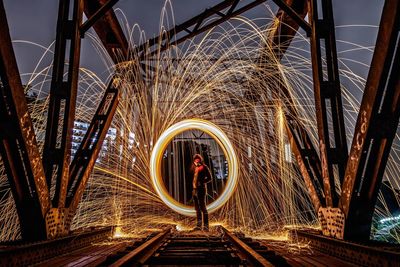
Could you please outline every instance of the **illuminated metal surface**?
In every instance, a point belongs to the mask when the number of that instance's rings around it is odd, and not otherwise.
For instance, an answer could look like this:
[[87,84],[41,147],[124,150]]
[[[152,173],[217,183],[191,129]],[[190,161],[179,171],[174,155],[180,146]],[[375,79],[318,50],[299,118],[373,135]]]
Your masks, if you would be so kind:
[[188,216],[197,216],[194,207],[182,204],[170,196],[164,184],[161,173],[161,163],[164,152],[168,145],[175,136],[185,131],[195,129],[200,130],[210,135],[219,145],[222,149],[228,162],[228,181],[221,195],[213,202],[206,206],[209,213],[213,213],[214,212],[224,205],[234,192],[238,181],[238,162],[235,151],[230,141],[223,131],[217,126],[211,122],[199,119],[189,119],[177,123],[173,125],[161,134],[152,151],[150,162],[150,172],[153,185],[154,188],[161,199],[168,207],[181,214]]

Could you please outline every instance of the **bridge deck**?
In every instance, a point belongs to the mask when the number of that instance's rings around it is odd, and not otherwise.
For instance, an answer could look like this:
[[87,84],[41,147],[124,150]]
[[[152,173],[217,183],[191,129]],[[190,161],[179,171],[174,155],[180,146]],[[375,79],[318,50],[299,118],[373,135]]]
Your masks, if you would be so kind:
[[[141,265],[154,266],[231,266],[357,266],[349,262],[319,251],[315,251],[305,243],[301,245],[291,243],[287,241],[277,241],[261,239],[257,240],[247,237],[242,234],[233,233],[223,228],[216,228],[209,232],[195,231],[176,231],[169,228],[163,231],[145,234],[142,238],[120,238],[112,239],[104,237],[100,240],[92,238],[93,242],[83,242],[84,246],[65,251],[56,256],[52,256],[46,259],[29,263],[35,266],[133,266]],[[3,262],[7,265],[19,266],[26,265],[27,259],[23,263],[15,261]],[[21,254],[16,253],[17,257],[21,258]],[[63,245],[68,246],[68,242]]]

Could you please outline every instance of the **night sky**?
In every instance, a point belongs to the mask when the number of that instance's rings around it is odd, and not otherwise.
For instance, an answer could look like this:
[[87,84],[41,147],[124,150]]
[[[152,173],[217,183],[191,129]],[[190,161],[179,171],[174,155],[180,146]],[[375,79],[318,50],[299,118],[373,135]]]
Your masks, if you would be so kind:
[[[58,7],[58,1],[54,0],[4,0],[9,25],[19,67],[21,73],[28,73],[33,71],[37,62],[43,54],[44,50],[31,44],[21,43],[17,40],[30,41],[47,47],[54,41]],[[343,40],[372,48],[375,44],[377,27],[361,27],[357,26],[347,27],[341,27],[345,25],[369,25],[378,26],[384,1],[380,0],[333,0],[335,23],[338,27],[336,33],[337,40]],[[158,33],[161,11],[165,0],[120,0],[116,7],[121,9],[127,18],[129,25],[138,23],[149,38]],[[206,8],[215,5],[221,1],[202,0],[172,0],[175,22],[179,24],[201,12]],[[93,48],[90,41],[87,39],[82,41],[82,51],[81,66],[90,69],[102,77],[106,71],[104,66]],[[266,6],[259,6],[243,14],[249,18],[258,18],[266,16]],[[361,61],[369,65],[372,53],[364,51],[351,53],[351,58]],[[354,66],[354,71],[365,78],[368,72],[368,67]],[[346,54],[339,53],[349,47],[338,41],[339,57],[350,57]],[[267,1],[273,10],[278,10],[272,1]],[[50,63],[52,58],[50,54],[45,60]],[[21,77],[25,83],[27,76]],[[121,15],[121,11],[116,11],[117,15]]]

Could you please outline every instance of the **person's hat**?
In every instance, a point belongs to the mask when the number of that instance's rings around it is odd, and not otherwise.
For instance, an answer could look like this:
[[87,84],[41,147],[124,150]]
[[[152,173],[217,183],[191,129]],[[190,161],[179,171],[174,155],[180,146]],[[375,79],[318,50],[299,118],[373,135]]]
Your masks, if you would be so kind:
[[203,162],[203,157],[199,154],[195,154],[193,157],[193,161],[197,159],[200,159],[201,162]]

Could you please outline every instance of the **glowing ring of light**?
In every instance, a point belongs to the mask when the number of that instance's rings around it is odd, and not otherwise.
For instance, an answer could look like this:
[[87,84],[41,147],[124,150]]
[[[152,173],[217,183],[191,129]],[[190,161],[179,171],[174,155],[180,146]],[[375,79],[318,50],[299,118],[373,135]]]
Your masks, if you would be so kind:
[[238,179],[238,161],[233,146],[228,138],[222,130],[211,122],[199,119],[189,119],[177,123],[168,128],[165,132],[163,132],[155,144],[152,151],[150,162],[150,173],[153,185],[154,188],[161,199],[168,207],[181,214],[194,217],[196,214],[194,208],[183,204],[175,200],[168,192],[164,184],[161,173],[161,163],[164,152],[171,140],[177,135],[185,131],[193,129],[200,130],[208,134],[219,144],[223,151],[228,162],[228,181],[221,195],[213,202],[206,206],[209,213],[213,213],[226,203],[233,193],[236,187]]

